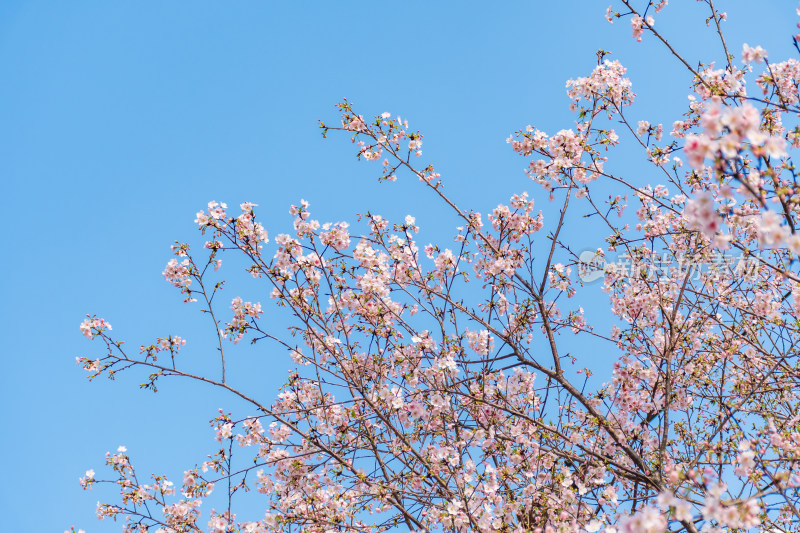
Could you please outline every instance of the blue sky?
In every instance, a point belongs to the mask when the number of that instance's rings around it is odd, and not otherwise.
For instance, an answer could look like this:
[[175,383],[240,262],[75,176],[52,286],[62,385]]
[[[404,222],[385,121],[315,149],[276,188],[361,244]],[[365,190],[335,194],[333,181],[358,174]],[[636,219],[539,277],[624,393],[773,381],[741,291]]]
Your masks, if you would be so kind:
[[[522,172],[525,163],[505,143],[506,136],[530,123],[550,132],[573,126],[563,82],[592,71],[598,47],[608,50],[627,67],[638,97],[633,115],[669,125],[683,111],[689,78],[656,42],[634,43],[627,20],[610,25],[602,17],[607,4],[594,1],[532,2],[233,2],[174,0],[169,2],[43,1],[5,0],[0,7],[0,181],[7,210],[3,275],[2,331],[6,344],[2,389],[4,481],[0,486],[8,531],[62,531],[73,524],[92,532],[119,531],[120,525],[95,521],[94,508],[101,492],[83,493],[76,482],[88,467],[101,472],[104,453],[124,443],[144,473],[163,472],[179,482],[181,473],[215,449],[208,423],[218,407],[235,408],[235,403],[185,383],[165,383],[158,395],[138,390],[139,375],[89,383],[74,362],[76,355],[98,355],[100,347],[82,339],[77,326],[86,313],[98,313],[114,325],[114,333],[134,346],[173,332],[187,338],[195,358],[208,354],[205,323],[160,276],[174,239],[198,241],[193,215],[212,199],[235,205],[246,200],[256,202],[271,236],[290,228],[289,205],[305,197],[319,220],[355,220],[355,213],[370,211],[396,219],[412,213],[423,228],[422,240],[445,242],[454,225],[412,179],[378,185],[376,166],[355,162],[353,147],[343,135],[322,140],[316,120],[336,121],[334,105],[346,96],[366,116],[386,111],[401,115],[425,134],[423,163],[435,163],[451,195],[463,205],[484,211],[526,189],[547,210],[546,197]],[[790,38],[796,20],[792,2],[770,2],[744,12],[750,2],[727,2],[729,46],[738,55],[742,42],[767,47],[773,61],[791,57]],[[696,3],[676,1],[657,20],[658,26],[693,62],[721,57]],[[237,365],[258,370],[247,384],[268,401],[281,382],[290,363],[282,351],[243,354]],[[643,165],[622,160],[616,170],[636,173]],[[599,246],[576,233],[572,236],[578,249]]]

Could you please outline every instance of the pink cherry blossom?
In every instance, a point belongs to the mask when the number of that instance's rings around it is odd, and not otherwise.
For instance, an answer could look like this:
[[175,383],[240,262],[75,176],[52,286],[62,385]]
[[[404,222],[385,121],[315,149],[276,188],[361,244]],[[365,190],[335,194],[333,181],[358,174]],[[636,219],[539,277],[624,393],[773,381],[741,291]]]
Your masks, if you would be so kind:
[[[628,17],[637,41],[648,31],[650,70],[632,73],[602,50],[566,84],[570,120],[543,129],[527,124],[507,138],[511,151],[524,159],[520,185],[507,201],[469,208],[457,202],[459,181],[431,165],[416,165],[424,135],[387,111],[366,119],[348,100],[339,104],[336,127],[319,123],[324,134],[338,132],[351,140],[356,158],[373,167],[380,182],[403,180],[439,204],[438,218],[450,237],[433,241],[402,206],[380,214],[371,210],[348,222],[317,219],[304,199],[291,206],[284,225],[270,241],[267,220],[254,202],[239,202],[239,214],[214,200],[195,216],[201,247],[177,241],[162,275],[198,308],[210,334],[188,343],[171,328],[152,333],[147,342],[129,345],[115,338],[106,320],[88,315],[79,327],[98,353],[75,358],[92,379],[104,376],[154,391],[174,377],[229,394],[231,411],[217,410],[210,422],[209,453],[176,471],[184,473],[179,489],[164,474],[144,475],[124,446],[106,455],[104,469],[87,469],[79,485],[117,503],[98,503],[97,518],[120,520],[125,531],[310,531],[478,531],[483,533],[783,531],[798,522],[800,375],[796,367],[800,302],[800,193],[791,157],[800,144],[800,64],[794,58],[770,64],[763,48],[743,45],[744,68],[726,53],[735,41],[723,39],[726,14],[704,1],[702,19],[719,45],[686,58],[672,42],[675,29],[653,26],[666,1],[637,4],[623,0],[606,10],[607,21]],[[663,114],[686,102],[672,117],[635,116],[633,81],[663,70],[660,62],[674,57],[688,79],[684,94],[663,96]],[[246,349],[289,371],[276,393],[251,386]],[[240,496],[249,490],[263,508],[253,515]],[[203,389],[185,389],[181,402],[198,402]],[[225,276],[237,269],[248,282],[228,285]],[[673,138],[663,138],[663,125],[655,120],[670,120]],[[489,176],[485,193],[489,202],[495,177]],[[599,275],[586,276],[588,261]]]

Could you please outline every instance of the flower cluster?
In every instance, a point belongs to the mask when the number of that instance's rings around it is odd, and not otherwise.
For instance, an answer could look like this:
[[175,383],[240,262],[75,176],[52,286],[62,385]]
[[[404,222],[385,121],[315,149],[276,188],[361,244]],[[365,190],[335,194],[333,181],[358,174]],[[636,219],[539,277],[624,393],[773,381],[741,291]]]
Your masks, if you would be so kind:
[[98,335],[102,335],[104,331],[108,331],[112,330],[112,326],[102,318],[91,317],[87,317],[80,325],[80,332],[86,337],[90,339]]
[[199,211],[196,216],[195,222],[202,228],[209,226],[213,227],[217,227],[222,223],[219,221],[224,221],[226,217],[227,203],[219,203],[215,201],[208,202],[208,212]]
[[244,302],[240,297],[236,297],[232,300],[231,307],[234,316],[231,321],[227,323],[222,331],[223,336],[227,338],[230,337],[233,342],[237,343],[243,338],[246,331],[251,327],[250,321],[258,318],[263,312],[260,303]]
[[189,259],[185,259],[180,262],[176,259],[172,258],[168,263],[163,273],[164,279],[174,286],[186,290],[192,285],[192,266]]
[[737,108],[723,107],[715,101],[704,113],[701,120],[705,132],[698,135],[687,135],[684,150],[692,167],[701,168],[706,158],[717,159],[718,164],[735,157],[746,148],[758,157],[786,157],[786,143],[784,138],[763,133],[760,127],[760,113],[748,102]]
[[691,228],[699,231],[710,238],[714,238],[722,225],[722,219],[717,210],[714,203],[714,199],[709,192],[702,192],[693,199],[687,202],[684,214]]
[[573,110],[582,99],[591,102],[599,102],[603,108],[618,108],[631,105],[636,95],[631,91],[631,81],[625,77],[626,69],[617,61],[604,60],[602,64],[597,66],[589,76],[567,81],[568,97],[573,101]]

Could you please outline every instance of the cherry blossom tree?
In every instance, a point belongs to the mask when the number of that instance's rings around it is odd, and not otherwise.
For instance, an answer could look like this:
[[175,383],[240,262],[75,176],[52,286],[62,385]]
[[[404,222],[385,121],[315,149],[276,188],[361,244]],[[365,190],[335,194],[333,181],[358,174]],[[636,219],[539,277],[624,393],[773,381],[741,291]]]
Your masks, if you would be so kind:
[[[97,355],[77,358],[91,378],[141,372],[144,388],[156,390],[166,378],[186,378],[226,392],[251,406],[248,412],[220,413],[212,421],[217,443],[207,461],[189,466],[177,484],[160,475],[143,480],[124,446],[106,456],[107,476],[88,470],[80,482],[85,489],[114,488],[122,499],[97,505],[99,518],[120,518],[126,532],[161,531],[433,531],[530,532],[800,531],[800,320],[800,279],[798,275],[800,192],[790,150],[800,148],[800,61],[790,58],[774,63],[760,46],[730,50],[723,31],[726,15],[706,0],[707,24],[721,42],[722,60],[692,66],[657,29],[657,18],[668,3],[622,1],[605,12],[608,22],[630,24],[635,46],[661,46],[686,68],[691,94],[686,112],[671,125],[653,124],[630,112],[636,96],[623,66],[600,50],[595,70],[566,83],[575,122],[552,134],[528,125],[507,140],[526,162],[528,178],[537,184],[536,201],[556,204],[556,217],[545,217],[522,191],[486,214],[455,204],[435,167],[416,166],[423,135],[389,112],[365,119],[348,100],[338,105],[340,121],[320,124],[321,133],[351,137],[360,159],[376,165],[381,180],[412,179],[461,222],[451,243],[420,244],[415,218],[391,221],[371,213],[353,225],[315,221],[306,201],[290,207],[294,231],[270,237],[251,202],[235,208],[213,201],[196,216],[204,248],[177,243],[163,274],[189,304],[214,321],[218,371],[200,375],[185,369],[182,337],[169,335],[133,350],[114,337],[108,321],[89,315],[79,329],[103,348]],[[295,368],[276,399],[255,397],[236,387],[237,376],[226,370],[226,352],[240,341],[287,354],[286,365]],[[247,273],[268,289],[273,303],[222,298],[222,257],[245,261]],[[573,250],[562,238],[566,221],[604,228],[606,239],[596,251]],[[615,318],[610,328],[590,325],[582,308],[595,302],[581,297],[598,277]],[[622,141],[639,148],[652,169],[648,176],[625,177],[614,158]],[[255,489],[266,513],[255,517],[236,516],[236,500],[245,489]],[[275,331],[265,317],[283,312],[294,321],[287,331]],[[614,365],[598,369],[593,353],[611,353]],[[202,502],[222,492],[224,508],[208,509]]]

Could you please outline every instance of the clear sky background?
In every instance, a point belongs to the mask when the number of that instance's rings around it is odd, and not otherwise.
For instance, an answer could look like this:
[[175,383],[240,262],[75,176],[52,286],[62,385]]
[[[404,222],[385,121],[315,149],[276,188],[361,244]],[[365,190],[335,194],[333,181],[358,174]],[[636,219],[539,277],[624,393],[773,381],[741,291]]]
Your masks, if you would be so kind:
[[[567,0],[555,2],[297,2],[180,0],[143,2],[3,0],[0,7],[0,182],[6,207],[0,314],[5,349],[3,354],[0,504],[5,531],[62,531],[73,524],[92,532],[120,531],[120,524],[95,521],[94,504],[109,493],[81,491],[77,479],[90,467],[101,477],[105,452],[124,444],[142,473],[164,472],[179,485],[182,473],[216,449],[208,422],[219,406],[235,410],[240,404],[186,383],[164,382],[158,394],[138,390],[141,374],[88,383],[74,356],[100,356],[101,346],[83,339],[77,327],[86,313],[95,313],[113,323],[115,335],[133,347],[172,333],[188,338],[187,357],[210,358],[207,322],[161,276],[173,240],[201,242],[192,219],[209,200],[257,203],[271,237],[290,228],[289,204],[305,198],[320,221],[355,220],[355,213],[370,210],[396,220],[410,212],[424,229],[420,240],[447,243],[455,225],[413,179],[378,185],[378,166],[355,162],[353,147],[344,135],[321,139],[316,120],[336,122],[335,104],[347,96],[366,117],[389,110],[425,133],[423,164],[435,163],[451,195],[462,205],[486,211],[525,189],[547,210],[546,196],[521,172],[526,163],[505,144],[506,136],[530,123],[551,133],[574,125],[563,86],[567,79],[591,73],[600,47],[627,66],[638,98],[631,115],[668,126],[684,111],[689,77],[657,42],[635,43],[627,20],[610,25],[602,18],[607,2]],[[739,55],[742,42],[767,47],[774,62],[793,56],[790,39],[796,20],[794,2],[725,2],[730,50]],[[674,0],[655,23],[692,62],[722,57],[696,1]],[[283,352],[264,346],[245,352],[233,364],[254,370],[240,383],[269,404],[291,363]],[[613,167],[641,184],[656,183],[657,176],[638,175],[640,153],[617,159]],[[577,250],[601,245],[577,232],[572,235]],[[267,290],[250,284],[248,298],[268,302]],[[600,319],[607,308],[599,295],[588,317]],[[261,519],[261,512],[241,518]]]

